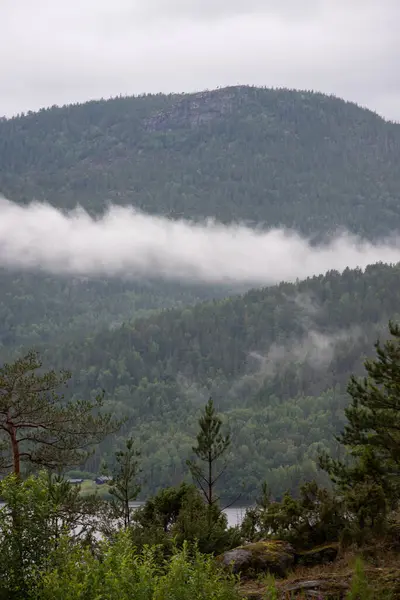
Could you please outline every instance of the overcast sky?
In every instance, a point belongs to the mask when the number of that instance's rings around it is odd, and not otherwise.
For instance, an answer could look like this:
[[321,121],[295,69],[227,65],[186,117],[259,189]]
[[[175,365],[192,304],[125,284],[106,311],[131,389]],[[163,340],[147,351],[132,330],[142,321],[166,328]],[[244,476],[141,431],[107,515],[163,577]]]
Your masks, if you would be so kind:
[[310,89],[331,93],[370,107],[388,118],[400,120],[400,0],[0,0],[0,115],[9,115],[42,107],[122,94],[136,94],[145,92],[192,91],[234,84],[245,84]]

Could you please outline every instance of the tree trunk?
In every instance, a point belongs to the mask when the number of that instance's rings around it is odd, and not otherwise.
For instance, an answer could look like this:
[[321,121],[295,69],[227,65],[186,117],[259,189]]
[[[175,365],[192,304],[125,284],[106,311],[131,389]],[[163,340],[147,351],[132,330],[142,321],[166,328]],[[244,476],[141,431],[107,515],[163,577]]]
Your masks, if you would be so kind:
[[212,524],[212,508],[213,500],[212,477],[212,458],[211,453],[209,453],[208,460],[208,534],[210,535],[211,534]]
[[16,476],[20,478],[20,456],[19,447],[17,439],[17,432],[15,426],[11,425],[10,433],[12,450],[13,460],[13,469]]

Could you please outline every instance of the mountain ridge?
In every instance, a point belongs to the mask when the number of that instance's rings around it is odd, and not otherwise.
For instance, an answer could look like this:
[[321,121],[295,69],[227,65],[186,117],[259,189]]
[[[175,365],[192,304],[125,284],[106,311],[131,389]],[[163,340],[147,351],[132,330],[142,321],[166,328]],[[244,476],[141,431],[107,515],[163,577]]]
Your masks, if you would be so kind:
[[[343,100],[317,93],[244,87],[232,87],[191,95],[154,95],[120,98],[51,109],[0,122],[0,191],[14,201],[46,200],[62,208],[71,208],[78,203],[95,212],[101,211],[108,201],[133,205],[147,212],[175,217],[195,218],[214,217],[223,222],[239,220],[293,228],[304,233],[319,233],[341,227],[360,234],[374,237],[386,234],[391,228],[400,226],[400,216],[393,194],[398,181],[396,158],[400,145],[400,125],[386,121],[375,113]],[[366,206],[376,214],[373,199],[379,203],[380,213],[372,220],[364,214]]]

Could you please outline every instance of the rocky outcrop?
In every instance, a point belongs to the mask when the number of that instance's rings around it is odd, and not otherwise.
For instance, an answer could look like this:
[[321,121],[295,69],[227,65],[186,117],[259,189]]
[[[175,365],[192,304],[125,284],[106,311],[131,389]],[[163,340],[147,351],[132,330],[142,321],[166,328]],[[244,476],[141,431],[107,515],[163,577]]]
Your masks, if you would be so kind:
[[244,545],[224,553],[217,558],[225,567],[231,567],[233,573],[239,573],[245,577],[251,577],[259,573],[270,573],[275,576],[280,577],[285,577],[295,563],[295,553],[294,549],[289,543],[276,540],[270,540],[268,541],[261,541]]
[[281,597],[283,598],[300,597],[306,599],[313,599],[317,598],[321,599],[335,598],[335,600],[341,600],[345,598],[349,589],[349,583],[342,581],[336,581],[321,579],[315,580],[304,580],[296,582],[292,582],[284,586],[280,589]]
[[309,566],[320,564],[326,564],[335,561],[337,557],[339,550],[339,543],[332,543],[321,546],[316,547],[310,550],[305,551],[296,553],[296,563],[300,565]]
[[[209,91],[185,96],[177,100],[168,110],[162,111],[146,119],[143,124],[145,131],[171,131],[178,128],[192,128],[207,123],[212,120],[217,119],[226,114],[232,112],[235,99],[238,94],[239,88],[227,88],[223,90]],[[246,94],[246,88],[240,88],[242,96]]]
[[[350,588],[350,581],[344,578],[330,577],[328,576],[314,579],[310,578],[295,579],[288,582],[277,582],[276,584],[274,597],[280,600],[287,600],[290,598],[301,598],[304,600],[344,600]],[[240,594],[244,600],[264,600],[269,597],[266,587],[262,583],[255,581],[244,581],[240,589]]]

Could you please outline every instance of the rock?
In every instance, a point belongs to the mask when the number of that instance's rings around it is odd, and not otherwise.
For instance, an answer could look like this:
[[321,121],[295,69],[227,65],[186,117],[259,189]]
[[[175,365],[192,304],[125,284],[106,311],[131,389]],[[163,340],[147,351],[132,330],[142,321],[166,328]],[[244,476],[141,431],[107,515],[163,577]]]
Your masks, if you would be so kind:
[[258,573],[269,573],[279,577],[284,577],[294,564],[295,558],[295,553],[294,549],[288,542],[273,540],[268,541],[261,541],[244,545],[224,553],[217,558],[223,565],[232,567],[233,573],[240,573],[244,576],[252,576]]
[[349,589],[348,583],[343,581],[334,581],[327,579],[317,579],[319,580],[314,580],[294,582],[281,588],[282,598],[294,597],[294,594],[301,594],[300,598],[309,599],[322,599],[334,598],[338,600],[344,599]]
[[310,550],[296,553],[296,563],[301,565],[310,566],[320,564],[326,564],[334,561],[337,557],[339,549],[339,545],[336,543],[331,543],[316,547]]

